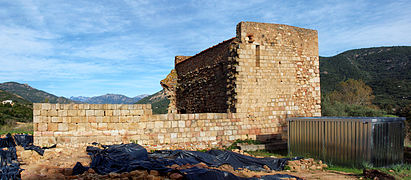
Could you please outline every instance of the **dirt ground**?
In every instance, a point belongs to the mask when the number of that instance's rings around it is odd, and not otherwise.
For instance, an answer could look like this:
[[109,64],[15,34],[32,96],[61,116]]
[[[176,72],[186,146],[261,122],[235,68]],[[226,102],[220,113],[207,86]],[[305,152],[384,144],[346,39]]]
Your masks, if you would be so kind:
[[[21,163],[21,168],[25,169],[22,173],[22,179],[117,179],[121,177],[125,179],[178,179],[182,177],[175,174],[170,174],[166,176],[161,176],[156,173],[150,172],[135,172],[115,175],[115,174],[103,176],[94,173],[92,170],[80,176],[71,176],[72,169],[76,162],[80,162],[87,167],[92,160],[85,150],[85,146],[80,146],[78,147],[59,147],[46,150],[43,157],[39,155],[35,152],[18,147],[17,152],[18,158]],[[303,179],[322,179],[326,180],[330,179],[360,179],[352,174],[341,172],[326,170],[313,170],[310,168],[296,172],[290,170],[278,171],[273,171],[268,168],[265,172],[260,172],[250,171],[246,169],[240,170],[235,170],[230,166],[221,166],[218,168],[214,168],[208,167],[204,164],[199,164],[195,165],[190,165],[171,167],[176,169],[181,168],[189,168],[195,166],[203,168],[217,169],[227,171],[241,177],[260,177],[264,175],[277,174],[288,174],[299,177]],[[301,160],[302,163],[305,160]],[[137,178],[134,176],[138,175]],[[314,165],[319,165],[314,163]]]
[[327,170],[323,171],[314,170],[316,171],[300,172],[287,172],[281,171],[280,173],[290,174],[291,175],[299,177],[303,179],[311,180],[311,179],[330,180],[340,180],[338,179],[352,180],[359,179],[359,177],[357,177],[353,174],[345,173],[346,172],[331,171]]

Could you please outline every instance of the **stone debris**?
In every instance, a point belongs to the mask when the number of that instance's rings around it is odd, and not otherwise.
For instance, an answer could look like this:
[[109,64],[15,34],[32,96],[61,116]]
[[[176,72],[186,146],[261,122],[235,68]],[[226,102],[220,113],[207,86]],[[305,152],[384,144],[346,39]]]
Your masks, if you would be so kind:
[[313,158],[309,158],[307,159],[303,159],[291,161],[288,161],[288,166],[289,166],[291,171],[297,172],[304,171],[308,171],[323,170],[328,168],[328,165],[323,163],[321,160],[317,161],[316,162]]
[[262,157],[256,156],[251,155],[243,150],[237,149],[233,149],[232,152],[235,152],[240,154],[254,157],[259,158],[260,158]]
[[55,148],[50,149],[46,149],[43,156],[39,155],[37,152],[29,150],[24,150],[24,148],[17,146],[16,148],[18,160],[20,163],[20,167],[25,170],[21,173],[22,179],[64,179],[65,176],[70,176],[72,173],[72,169],[77,162],[81,162],[83,164],[90,164],[91,160],[90,156],[86,152],[86,146],[60,146],[60,145]]

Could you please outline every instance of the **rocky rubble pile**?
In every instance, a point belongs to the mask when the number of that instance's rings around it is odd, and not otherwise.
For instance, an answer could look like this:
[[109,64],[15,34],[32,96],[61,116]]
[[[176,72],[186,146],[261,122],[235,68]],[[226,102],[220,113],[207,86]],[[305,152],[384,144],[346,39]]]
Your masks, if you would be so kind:
[[[257,157],[252,155],[251,155],[243,150],[235,149],[234,149],[231,151],[237,153],[248,156]],[[260,157],[256,156],[258,157],[256,158],[262,158]]]
[[64,176],[72,175],[72,169],[78,161],[84,164],[89,164],[91,160],[90,156],[85,152],[86,146],[77,146],[73,147],[67,146],[58,146],[55,148],[49,149],[45,149],[43,156],[39,155],[37,152],[30,150],[25,150],[21,147],[16,147],[18,160],[20,163],[20,167],[25,170],[21,173],[22,179],[64,179]]
[[303,159],[291,161],[288,161],[288,166],[289,166],[291,171],[295,171],[298,172],[302,171],[319,170],[323,170],[329,167],[328,166],[328,165],[323,163],[321,160],[317,161],[316,162],[313,158],[309,158],[307,159]]

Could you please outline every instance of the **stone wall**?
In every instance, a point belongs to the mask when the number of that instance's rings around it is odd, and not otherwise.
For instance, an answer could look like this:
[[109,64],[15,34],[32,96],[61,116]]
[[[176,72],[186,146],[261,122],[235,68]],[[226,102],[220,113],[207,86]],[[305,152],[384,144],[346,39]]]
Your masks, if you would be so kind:
[[247,113],[248,116],[253,116],[262,125],[271,123],[280,124],[285,123],[286,117],[304,116],[306,117],[317,116],[321,116],[321,105],[318,47],[318,42],[317,31],[285,25],[263,23],[247,22],[242,22],[237,25],[237,37],[238,41],[236,51],[237,56],[234,60],[239,64],[236,67],[235,97],[236,101],[235,107],[237,113]]
[[177,72],[178,80],[176,91],[176,105],[179,113],[226,113],[228,108],[227,103],[227,84],[228,74],[227,70],[229,53],[229,47],[233,39],[230,39],[219,44],[213,47],[203,51],[196,55],[182,61],[176,61],[175,68]]
[[181,62],[186,60],[187,59],[193,57],[191,56],[175,56],[175,64],[177,64]]
[[93,142],[110,143],[129,142],[129,137],[141,133],[139,130],[143,123],[148,121],[148,116],[152,114],[151,109],[151,105],[139,104],[132,105],[110,104],[60,104],[34,103],[33,110],[34,144],[49,145],[57,143],[71,143],[75,144],[80,143]]
[[211,113],[189,114],[172,114],[152,115],[151,106],[139,104],[133,105],[107,104],[60,104],[34,103],[34,144],[42,146],[49,146],[55,144],[63,144],[68,145],[83,144],[95,142],[106,144],[128,143],[134,141],[151,149],[202,149],[206,148],[228,146],[233,141],[237,139],[245,139],[250,138],[255,139],[264,132],[273,131],[279,131],[279,127],[275,124],[270,124],[262,126],[248,117],[244,114],[238,113]]

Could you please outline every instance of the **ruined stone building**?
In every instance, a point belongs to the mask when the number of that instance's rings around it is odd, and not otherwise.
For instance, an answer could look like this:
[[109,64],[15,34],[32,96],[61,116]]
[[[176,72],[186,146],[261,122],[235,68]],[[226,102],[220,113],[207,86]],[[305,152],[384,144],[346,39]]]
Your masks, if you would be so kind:
[[176,109],[180,113],[249,113],[255,116],[262,116],[269,118],[280,115],[305,116],[320,116],[320,86],[317,31],[284,25],[249,22],[242,22],[237,25],[237,36],[222,42],[193,56],[175,56],[175,68],[177,72],[178,82],[175,92]]
[[34,104],[34,143],[40,145],[48,145],[56,143],[64,143],[69,144],[97,142],[110,144],[134,140],[147,147],[153,145],[157,148],[201,148],[225,145],[237,139],[256,138],[284,133],[286,117],[308,117],[321,115],[321,103],[317,31],[285,25],[250,22],[241,22],[237,25],[236,36],[207,49],[193,56],[175,56],[175,74],[171,74],[161,83],[170,98],[169,114],[159,115],[152,115],[151,105],[77,104],[73,105],[53,104]]

